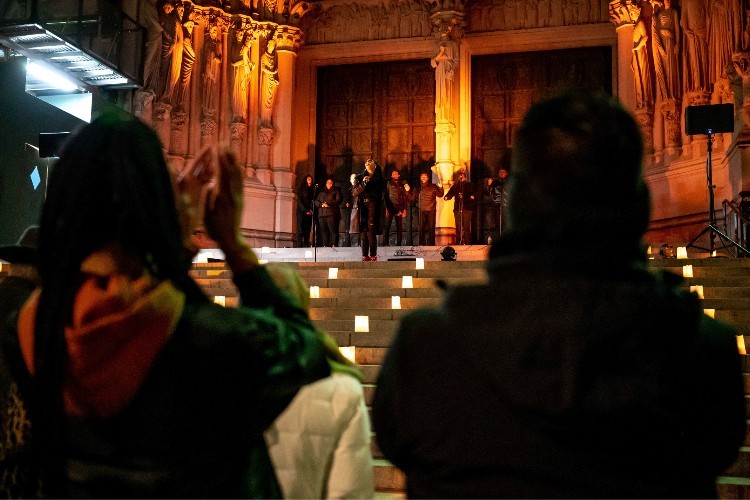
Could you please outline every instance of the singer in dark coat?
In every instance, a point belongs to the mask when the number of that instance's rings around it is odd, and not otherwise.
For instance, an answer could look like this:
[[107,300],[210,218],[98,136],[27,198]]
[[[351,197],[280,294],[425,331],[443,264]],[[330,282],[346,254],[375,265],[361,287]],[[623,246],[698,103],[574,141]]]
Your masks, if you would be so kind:
[[476,186],[467,180],[465,171],[459,172],[459,181],[451,186],[444,198],[447,201],[456,198],[453,210],[456,223],[456,244],[471,244],[471,232],[472,234],[471,224],[475,203]]
[[362,261],[377,261],[377,235],[382,234],[383,201],[385,186],[385,182],[382,170],[371,158],[365,162],[365,171],[356,177],[352,190],[352,196],[358,198],[360,237],[362,252]]
[[297,222],[297,232],[296,239],[297,247],[310,247],[310,236],[313,218],[313,204],[315,197],[315,187],[313,184],[313,177],[310,175],[306,175],[302,183],[297,190],[297,208],[296,212]]

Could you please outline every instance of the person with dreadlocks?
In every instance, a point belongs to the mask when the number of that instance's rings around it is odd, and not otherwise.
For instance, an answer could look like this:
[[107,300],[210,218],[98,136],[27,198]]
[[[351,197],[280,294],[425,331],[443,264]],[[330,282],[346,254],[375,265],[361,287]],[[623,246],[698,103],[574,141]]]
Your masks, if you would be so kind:
[[[135,118],[119,114],[107,114],[86,126],[70,140],[53,171],[41,219],[38,256],[41,285],[25,305],[18,320],[17,354],[32,377],[29,392],[33,450],[44,495],[52,497],[280,497],[264,442],[262,432],[282,412],[301,386],[329,375],[329,367],[308,315],[274,284],[238,231],[242,207],[242,174],[230,152],[212,145],[172,182],[156,133]],[[188,274],[194,250],[186,250],[192,230],[201,223],[223,251],[243,302],[239,309],[226,309],[211,303]]]

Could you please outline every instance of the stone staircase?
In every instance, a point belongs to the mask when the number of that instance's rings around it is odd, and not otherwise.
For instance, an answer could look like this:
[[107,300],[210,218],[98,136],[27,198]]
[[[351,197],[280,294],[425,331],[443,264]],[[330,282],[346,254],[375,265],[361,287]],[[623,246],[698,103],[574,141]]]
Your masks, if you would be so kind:
[[[424,263],[424,269],[416,270],[414,261],[342,262],[304,262],[292,263],[310,286],[319,286],[320,298],[311,299],[310,316],[317,326],[333,335],[341,347],[354,347],[355,360],[364,368],[364,387],[367,404],[371,404],[380,365],[401,318],[412,309],[439,305],[443,293],[436,280],[441,280],[449,285],[479,283],[486,280],[485,262],[481,260],[449,262],[429,260]],[[734,325],[739,336],[750,336],[750,259],[715,258],[711,259],[651,260],[649,265],[682,274],[682,265],[693,265],[693,278],[686,278],[686,286],[702,285],[705,309],[714,309],[716,318]],[[718,481],[719,498],[750,498],[750,431],[737,461]],[[237,294],[231,282],[231,274],[222,263],[195,264],[192,274],[210,296],[224,296],[227,307],[237,305]],[[372,449],[375,462],[375,481],[377,491],[388,494],[403,492],[405,484],[403,474],[384,459],[374,439]],[[747,408],[750,416],[750,357],[743,356]],[[355,332],[355,315],[369,317],[369,332]],[[403,288],[402,276],[412,276],[413,288]],[[392,298],[395,294],[400,297],[401,309],[392,309]],[[330,267],[338,268],[337,279],[328,278]]]

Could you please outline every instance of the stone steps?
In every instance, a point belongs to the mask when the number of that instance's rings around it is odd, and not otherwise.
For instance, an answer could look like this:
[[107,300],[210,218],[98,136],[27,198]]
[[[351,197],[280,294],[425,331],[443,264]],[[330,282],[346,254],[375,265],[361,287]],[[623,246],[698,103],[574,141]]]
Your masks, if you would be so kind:
[[[437,307],[442,299],[443,292],[436,280],[442,280],[451,285],[486,283],[485,261],[477,260],[450,262],[427,260],[423,269],[416,270],[414,261],[394,261],[360,262],[353,253],[346,262],[291,262],[309,285],[320,287],[320,298],[311,299],[310,317],[319,328],[330,333],[341,346],[355,346],[355,360],[362,368],[365,399],[368,406],[372,403],[378,374],[385,355],[402,318],[412,310],[422,307]],[[750,336],[750,259],[698,259],[668,260],[649,260],[650,267],[667,270],[681,276],[683,265],[693,264],[693,278],[685,278],[685,286],[704,285],[703,308],[715,310],[715,318],[734,325],[739,334]],[[750,427],[738,461],[716,482],[720,498],[750,498]],[[197,265],[190,273],[210,296],[224,295],[227,307],[237,305],[237,290],[231,282],[231,273],[219,263]],[[385,460],[374,438],[372,448],[376,489],[383,494],[401,495],[405,486],[404,475]],[[743,356],[748,410],[750,416],[750,357]],[[354,317],[358,315],[368,315],[370,332],[355,332]],[[413,276],[413,288],[402,288],[403,275]],[[400,295],[401,309],[391,310],[392,295]],[[329,279],[329,267],[338,267],[338,279]]]

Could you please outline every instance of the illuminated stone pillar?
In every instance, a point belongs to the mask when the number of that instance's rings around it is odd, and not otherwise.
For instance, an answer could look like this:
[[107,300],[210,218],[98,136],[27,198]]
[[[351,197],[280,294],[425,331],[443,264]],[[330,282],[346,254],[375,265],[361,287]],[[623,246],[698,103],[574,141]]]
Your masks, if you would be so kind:
[[635,80],[631,66],[634,24],[638,16],[639,11],[631,0],[613,0],[609,4],[610,21],[615,25],[617,36],[617,95],[622,104],[631,111],[635,111],[636,107],[635,88]]
[[[435,71],[436,92],[435,101],[435,110],[436,124],[435,128],[436,162],[433,170],[438,182],[447,191],[452,183],[454,172],[463,166],[458,163],[458,144],[456,130],[459,102],[459,46],[464,20],[463,12],[451,10],[433,12],[431,18],[436,34],[431,63]],[[437,205],[435,241],[437,245],[452,244],[455,239],[455,222],[452,211],[453,202],[445,202],[440,198]]]
[[270,163],[276,195],[275,210],[276,214],[274,231],[278,246],[285,246],[291,243],[292,234],[296,230],[293,226],[293,217],[295,204],[294,185],[294,177],[292,161],[293,139],[294,86],[297,55],[301,41],[301,34],[299,28],[288,26],[280,26],[275,33],[279,83],[274,106],[273,125],[277,135],[270,146],[272,153]]

